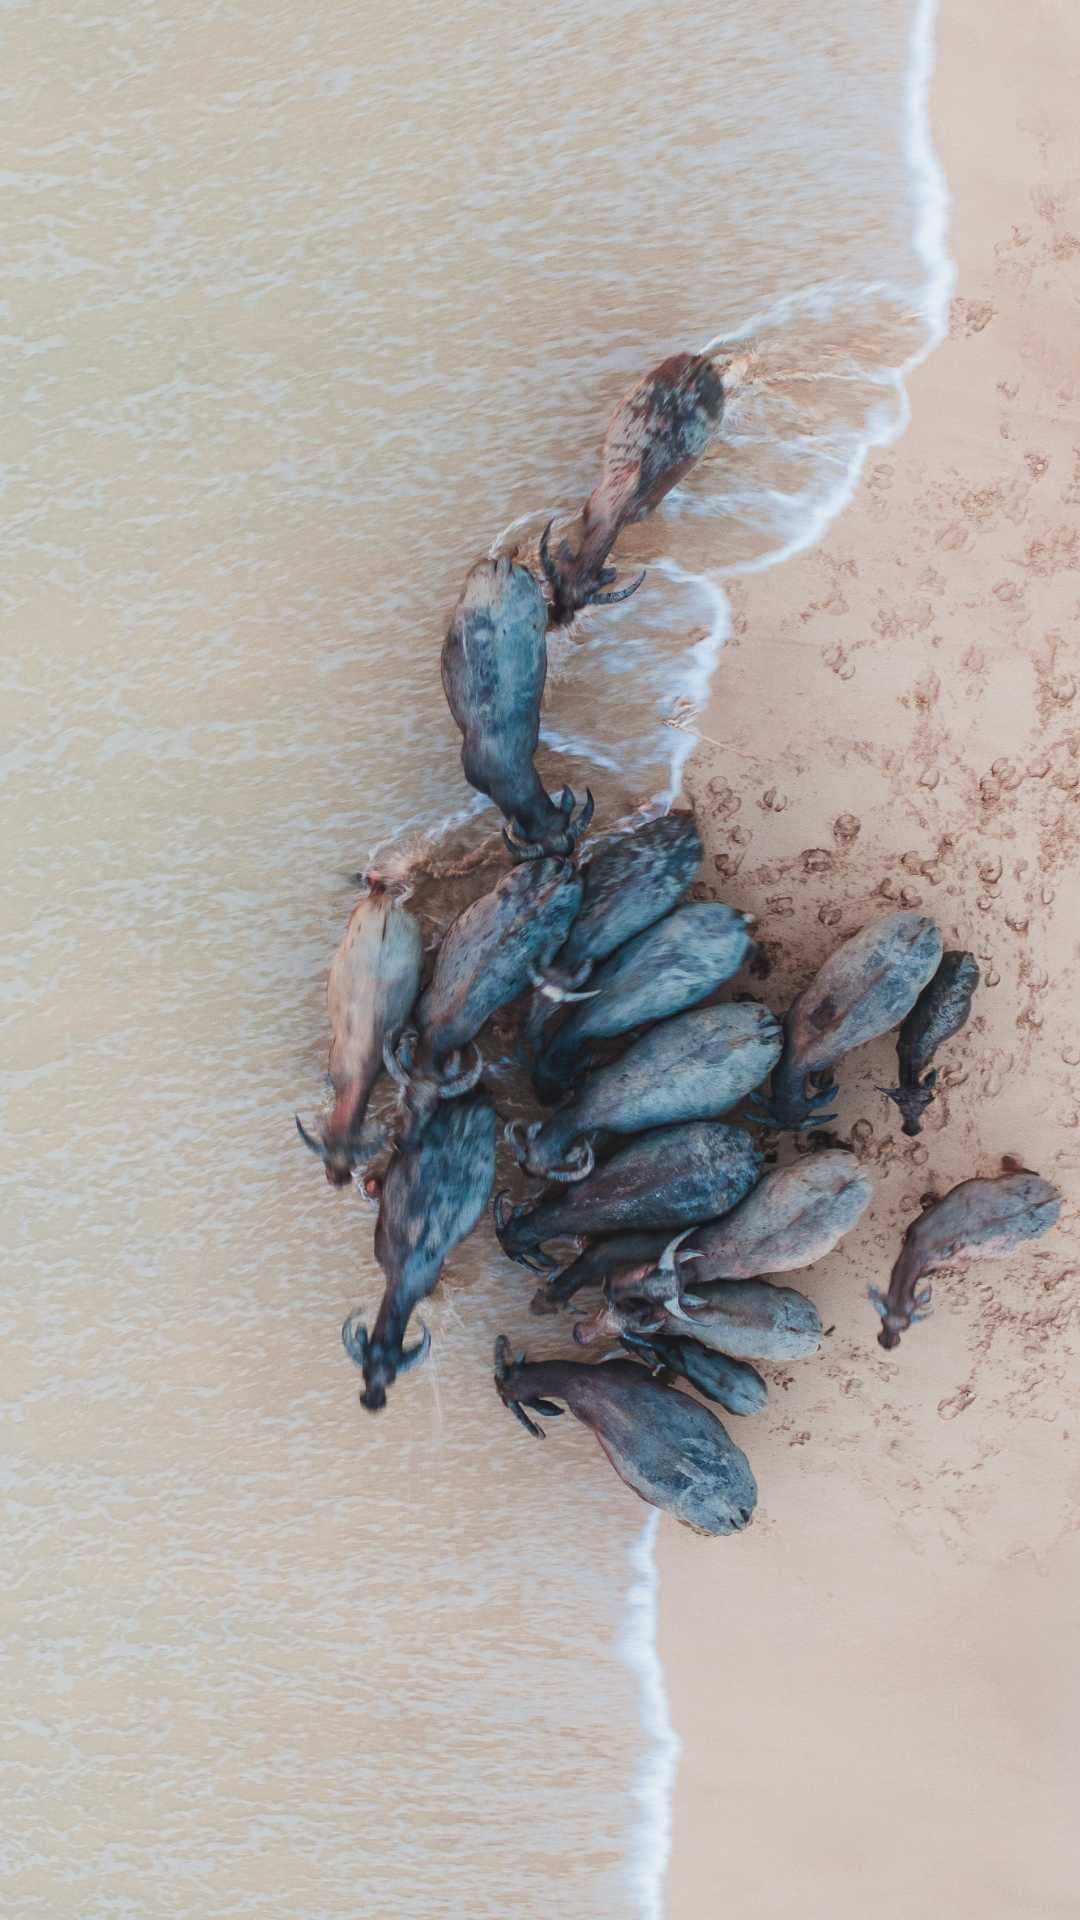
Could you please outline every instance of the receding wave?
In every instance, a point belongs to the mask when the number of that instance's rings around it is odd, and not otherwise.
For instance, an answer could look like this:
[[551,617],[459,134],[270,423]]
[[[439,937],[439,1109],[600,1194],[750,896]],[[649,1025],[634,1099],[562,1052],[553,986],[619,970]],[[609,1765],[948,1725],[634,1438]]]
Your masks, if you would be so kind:
[[[332,1196],[297,1146],[291,1114],[318,1101],[326,1058],[324,979],[359,869],[374,857],[464,859],[496,823],[466,786],[439,681],[440,634],[466,568],[493,543],[530,540],[589,492],[607,415],[631,382],[668,353],[708,345],[749,361],[711,456],[618,555],[649,570],[642,593],[553,644],[541,763],[549,785],[593,786],[599,827],[673,799],[729,629],[728,582],[815,542],[850,497],[867,452],[903,428],[906,371],[942,334],[951,275],[926,109],[934,14],[929,0],[684,0],[676,10],[630,0],[552,1],[535,17],[482,0],[446,10],[400,0],[372,30],[370,11],[287,5],[266,33],[236,6],[182,24],[165,9],[107,6],[81,28],[78,88],[57,91],[54,44],[15,6],[10,55],[35,114],[17,133],[5,207],[8,357],[23,418],[5,470],[5,610],[26,643],[9,671],[12,744],[1,765],[11,905],[0,1020],[15,1066],[4,1091],[16,1152],[0,1170],[18,1252],[0,1309],[17,1354],[12,1559],[21,1572],[10,1675],[25,1912],[160,1911],[189,1882],[203,1914],[383,1915],[658,1916],[676,1755],[655,1649],[655,1532],[579,1429],[533,1447],[499,1408],[489,1380],[495,1332],[548,1352],[558,1339],[481,1231],[455,1261],[432,1313],[433,1361],[380,1425],[359,1414],[338,1327],[381,1291],[366,1215]],[[711,1572],[738,1544],[700,1547]]]

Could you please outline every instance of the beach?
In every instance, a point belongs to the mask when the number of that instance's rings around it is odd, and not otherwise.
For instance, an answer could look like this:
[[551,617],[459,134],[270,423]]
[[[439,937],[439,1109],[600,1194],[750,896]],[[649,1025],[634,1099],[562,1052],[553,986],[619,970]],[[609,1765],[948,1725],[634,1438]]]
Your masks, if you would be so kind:
[[[918,905],[939,918],[948,945],[972,947],[984,976],[970,1028],[950,1049],[943,1094],[915,1143],[874,1087],[896,1081],[890,1041],[846,1063],[840,1112],[878,1186],[871,1214],[809,1282],[829,1333],[823,1361],[790,1369],[752,1443],[762,1502],[751,1533],[713,1553],[665,1522],[659,1531],[661,1649],[681,1752],[666,1910],[670,1920],[732,1909],[766,1920],[873,1913],[884,1920],[948,1911],[1001,1920],[1047,1920],[1074,1910],[1078,1865],[1072,1810],[1078,1675],[1076,1183],[1080,1116],[1076,869],[1080,756],[1076,699],[1080,391],[1071,344],[1080,284],[1080,174],[1071,87],[1080,31],[1065,7],[1036,5],[1020,18],[943,0],[932,101],[934,139],[953,194],[951,245],[958,269],[948,339],[910,379],[911,425],[896,446],[870,456],[854,501],[816,549],[733,589],[733,631],[704,710],[685,787],[704,815],[722,897],[760,916],[782,1002],[842,934],[873,912]],[[881,1283],[922,1194],[997,1168],[1006,1153],[1061,1184],[1068,1212],[1052,1237],[1007,1261],[940,1277],[932,1319],[883,1354],[865,1288]]]
[[[117,1],[6,15],[4,621],[4,889],[0,966],[4,1163],[4,1609],[10,1778],[0,1905],[15,1920],[356,1920],[639,1919],[970,1911],[988,1920],[1057,1920],[1075,1898],[1065,1830],[1075,1683],[1075,1172],[1080,1135],[1075,926],[1077,506],[1075,19],[1038,2],[1016,21],[943,0],[931,93],[933,136],[954,199],[951,236],[922,102],[936,48],[925,0],[872,0],[823,21],[819,0],[689,0],[675,11],[605,0],[595,17],[562,0],[527,22],[486,0],[444,17],[411,0],[383,18],[342,0],[255,17],[237,0],[191,20]],[[753,365],[705,459],[616,553],[641,592],[552,637],[538,767],[550,791],[596,789],[592,846],[631,812],[692,800],[707,841],[706,890],[753,915],[766,969],[731,983],[781,1010],[834,944],[875,915],[917,904],[978,955],[984,983],[917,1144],[874,1088],[896,1077],[888,1041],[844,1065],[838,1125],[878,1184],[871,1213],[807,1284],[829,1329],[822,1356],[772,1376],[769,1408],[737,1426],[762,1492],[750,1532],[714,1542],[659,1524],[569,1418],[536,1445],[495,1397],[493,1341],[571,1354],[570,1323],[530,1314],[535,1276],[509,1264],[482,1222],[428,1307],[432,1354],[372,1419],[339,1334],[345,1316],[375,1315],[383,1283],[362,1195],[331,1191],[295,1133],[327,1107],[326,971],[369,865],[407,876],[431,952],[454,910],[445,865],[499,824],[466,785],[438,661],[466,570],[580,508],[619,398],[666,354],[712,347]],[[933,1317],[886,1357],[868,1301],[923,1193],[996,1168],[1013,1153],[1066,1189],[1067,1221],[1021,1258],[938,1281]],[[489,1093],[504,1106],[506,1031],[485,1039]],[[499,1181],[528,1190],[504,1151]]]

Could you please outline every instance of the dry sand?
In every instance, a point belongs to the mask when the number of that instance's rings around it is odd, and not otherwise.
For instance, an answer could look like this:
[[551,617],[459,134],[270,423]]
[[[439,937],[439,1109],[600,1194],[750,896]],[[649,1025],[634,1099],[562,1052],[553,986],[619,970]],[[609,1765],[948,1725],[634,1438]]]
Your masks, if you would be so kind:
[[[707,825],[717,892],[760,917],[778,1007],[841,936],[894,905],[921,905],[938,916],[949,944],[973,947],[984,974],[975,1019],[949,1053],[948,1088],[915,1144],[873,1086],[895,1076],[887,1043],[853,1058],[844,1073],[841,1120],[879,1184],[872,1216],[811,1282],[830,1334],[823,1359],[776,1377],[768,1415],[738,1428],[758,1471],[762,1506],[749,1536],[712,1547],[668,1524],[661,1533],[662,1649],[682,1749],[667,1920],[733,1912],[760,1920],[872,1914],[884,1920],[947,1912],[994,1920],[1046,1920],[1080,1911],[1080,1861],[1075,1822],[1076,1727],[1080,1723],[1075,1204],[1080,1118],[1076,855],[1080,828],[1080,670],[1074,636],[1080,596],[1079,157],[1075,96],[1080,14],[1067,4],[985,9],[943,0],[934,101],[935,138],[952,187],[958,280],[949,339],[910,383],[914,421],[901,443],[870,461],[855,502],[816,551],[735,590],[736,623],[686,783]],[[921,1194],[997,1168],[1010,1151],[1063,1186],[1069,1204],[1060,1228],[1022,1257],[938,1279],[935,1316],[886,1357],[864,1289],[881,1280]]]

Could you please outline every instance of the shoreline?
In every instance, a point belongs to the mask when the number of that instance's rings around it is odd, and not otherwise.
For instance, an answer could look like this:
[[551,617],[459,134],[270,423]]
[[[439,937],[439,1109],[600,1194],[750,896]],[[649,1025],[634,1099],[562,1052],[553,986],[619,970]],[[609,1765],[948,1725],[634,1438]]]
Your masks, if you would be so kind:
[[1064,1041],[1075,1025],[1077,921],[1060,898],[1076,845],[1069,675],[1052,642],[1072,617],[1072,421],[1079,409],[1064,347],[1080,279],[1061,141],[1070,124],[1057,15],[1037,9],[1043,36],[985,20],[973,55],[967,7],[946,0],[939,16],[933,138],[953,195],[952,247],[959,268],[948,339],[911,376],[912,421],[896,446],[869,454],[855,498],[813,549],[760,577],[727,581],[733,628],[684,778],[707,839],[706,873],[723,899],[760,916],[779,1007],[843,933],[890,905],[927,904],[952,944],[972,945],[985,974],[972,1025],[949,1052],[945,1092],[918,1142],[906,1142],[874,1089],[894,1064],[888,1042],[853,1058],[844,1076],[840,1115],[879,1186],[868,1220],[807,1282],[833,1333],[824,1356],[773,1381],[768,1411],[740,1438],[758,1473],[763,1501],[751,1534],[709,1556],[670,1523],[659,1528],[660,1655],[681,1745],[665,1912],[673,1920],[712,1910],[720,1849],[726,1896],[763,1920],[820,1912],[900,1920],[944,1902],[1004,1920],[1068,1910],[1067,1730],[1060,1659],[1075,1628],[1077,1490],[1063,1475],[1077,1306],[1065,1222],[1044,1247],[940,1284],[935,1315],[894,1357],[880,1354],[864,1288],[879,1279],[922,1190],[986,1171],[1008,1150],[1075,1192],[1075,1088]]

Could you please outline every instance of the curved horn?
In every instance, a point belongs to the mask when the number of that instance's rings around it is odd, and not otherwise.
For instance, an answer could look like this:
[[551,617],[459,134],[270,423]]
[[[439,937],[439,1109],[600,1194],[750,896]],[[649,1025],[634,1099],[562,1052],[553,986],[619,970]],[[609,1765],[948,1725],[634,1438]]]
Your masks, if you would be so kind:
[[543,1430],[526,1416],[519,1400],[515,1398],[509,1390],[512,1385],[513,1377],[525,1363],[525,1356],[523,1352],[511,1357],[509,1342],[505,1336],[499,1335],[495,1341],[494,1356],[494,1378],[496,1389],[503,1403],[533,1437],[544,1438]]
[[341,1331],[342,1342],[347,1354],[358,1366],[363,1367],[367,1358],[369,1342],[366,1327],[357,1315],[350,1315],[344,1322]]
[[512,1152],[519,1167],[527,1170],[529,1161],[529,1150],[533,1134],[533,1125],[523,1131],[523,1121],[515,1120],[507,1123],[504,1129],[504,1140]]
[[527,1415],[520,1401],[512,1398],[504,1398],[503,1403],[531,1436],[542,1439],[546,1437],[542,1428]]
[[388,1037],[383,1044],[383,1060],[386,1070],[398,1085],[403,1089],[409,1086],[409,1076],[399,1059],[397,1053]]
[[588,827],[592,820],[595,809],[595,802],[594,797],[590,789],[586,787],[585,801],[582,811],[574,827],[575,838],[580,836]]
[[537,1273],[546,1275],[558,1271],[558,1264],[552,1257],[544,1253],[538,1248],[533,1248],[529,1254],[522,1252],[510,1256],[518,1263]]
[[430,1332],[425,1323],[421,1322],[421,1339],[410,1348],[403,1348],[399,1359],[397,1371],[400,1376],[420,1365],[428,1354],[431,1342]]
[[299,1135],[304,1144],[325,1164],[329,1163],[330,1155],[325,1143],[315,1138],[306,1130],[298,1115],[294,1115],[296,1127]]
[[538,968],[530,967],[529,978],[532,986],[546,998],[557,1003],[584,1001],[598,996],[600,989],[583,992],[574,990],[571,986],[563,986],[559,980],[557,970],[553,968]]
[[505,824],[502,830],[502,838],[514,861],[534,860],[542,858],[545,850],[540,844],[517,838]]
[[511,1210],[509,1202],[509,1189],[503,1189],[495,1196],[493,1204],[493,1215],[497,1233],[500,1237],[505,1232],[510,1220]]
[[646,577],[646,572],[644,568],[637,578],[629,585],[620,589],[595,594],[590,597],[590,604],[602,606],[615,604],[624,601],[633,595],[643,583]]
[[[657,1263],[658,1269],[666,1273],[673,1273],[677,1271],[675,1258],[677,1251],[686,1239],[690,1237],[697,1229],[697,1223],[693,1223],[670,1240],[664,1248]],[[700,1253],[695,1253],[692,1257],[701,1258]],[[689,1254],[683,1258],[690,1258]]]
[[484,1070],[484,1060],[478,1045],[475,1041],[471,1043],[475,1057],[474,1064],[462,1072],[443,1079],[439,1083],[439,1098],[448,1099],[460,1097],[469,1092],[477,1085]]
[[587,1178],[595,1167],[595,1156],[591,1143],[586,1142],[577,1155],[578,1164],[569,1164],[562,1169],[551,1168],[547,1169],[547,1178],[553,1182],[566,1183],[575,1183]]

